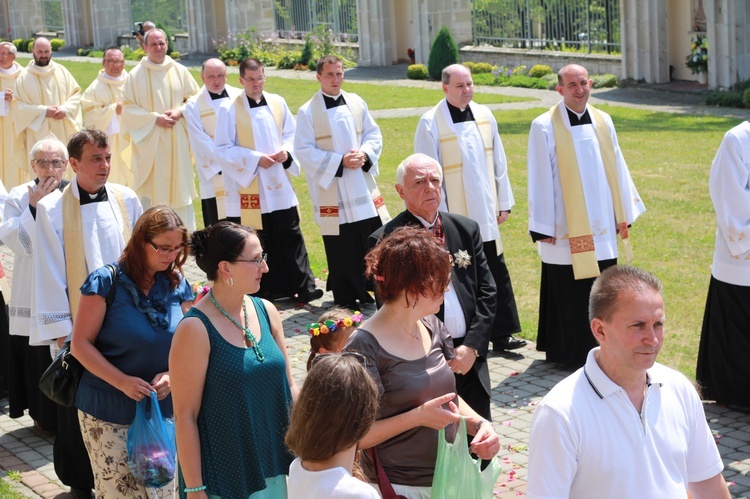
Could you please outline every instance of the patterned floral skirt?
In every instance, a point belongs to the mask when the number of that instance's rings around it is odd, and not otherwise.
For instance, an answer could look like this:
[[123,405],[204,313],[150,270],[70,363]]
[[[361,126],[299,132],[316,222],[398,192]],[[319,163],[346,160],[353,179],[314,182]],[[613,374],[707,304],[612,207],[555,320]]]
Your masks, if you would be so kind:
[[96,498],[113,499],[118,498],[141,499],[171,499],[175,497],[175,480],[159,488],[150,488],[138,483],[129,470],[127,463],[127,433],[130,425],[122,425],[106,422],[81,411],[77,411],[81,432],[89,457],[94,476]]

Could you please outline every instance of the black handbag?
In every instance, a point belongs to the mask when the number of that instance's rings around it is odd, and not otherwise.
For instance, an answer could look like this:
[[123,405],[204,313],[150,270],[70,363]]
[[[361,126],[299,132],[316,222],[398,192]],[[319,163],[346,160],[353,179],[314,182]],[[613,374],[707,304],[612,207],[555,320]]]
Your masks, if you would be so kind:
[[[81,363],[70,353],[70,341],[66,341],[50,365],[41,376],[38,385],[41,392],[57,404],[66,407],[71,407],[75,405],[77,388],[85,369]],[[114,299],[118,273],[117,268],[109,263],[107,267],[112,277],[112,284],[106,299],[106,310],[108,311]]]

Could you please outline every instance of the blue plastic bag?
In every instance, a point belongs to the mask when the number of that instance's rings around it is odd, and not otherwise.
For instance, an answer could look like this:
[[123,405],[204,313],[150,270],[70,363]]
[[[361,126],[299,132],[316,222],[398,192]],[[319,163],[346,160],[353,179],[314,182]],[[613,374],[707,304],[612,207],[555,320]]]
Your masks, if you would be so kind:
[[135,479],[140,483],[148,487],[161,487],[174,480],[176,452],[174,420],[162,418],[156,392],[151,392],[151,396],[137,403],[135,418],[128,431],[127,438],[128,466]]

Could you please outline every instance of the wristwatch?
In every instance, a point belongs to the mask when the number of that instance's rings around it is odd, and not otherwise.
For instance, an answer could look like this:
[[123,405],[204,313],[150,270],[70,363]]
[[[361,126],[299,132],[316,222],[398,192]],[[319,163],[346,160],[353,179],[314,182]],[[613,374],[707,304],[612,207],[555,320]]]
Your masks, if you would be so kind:
[[489,423],[491,422],[485,419],[479,419],[481,420],[477,422],[475,429],[475,434],[479,432],[480,427],[485,423]]

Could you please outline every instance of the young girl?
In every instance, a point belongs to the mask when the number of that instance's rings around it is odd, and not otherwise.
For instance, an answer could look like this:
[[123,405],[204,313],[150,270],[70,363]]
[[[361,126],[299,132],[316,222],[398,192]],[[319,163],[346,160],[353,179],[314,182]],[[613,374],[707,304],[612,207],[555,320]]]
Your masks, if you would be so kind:
[[352,472],[358,442],[370,429],[377,414],[378,400],[377,388],[363,366],[359,355],[351,353],[322,355],[315,359],[302,388],[299,397],[292,410],[290,426],[286,436],[286,444],[297,457],[291,464],[288,481],[289,499],[307,498],[360,499],[380,499],[380,495],[370,485],[353,477]]
[[349,311],[341,308],[334,308],[320,316],[319,321],[308,325],[307,329],[311,336],[310,340],[311,350],[307,363],[307,370],[309,371],[316,355],[320,354],[341,352],[351,334],[363,321],[363,315],[358,311],[351,315]]

